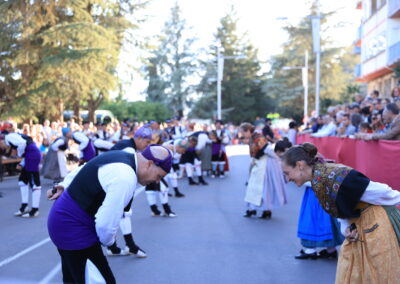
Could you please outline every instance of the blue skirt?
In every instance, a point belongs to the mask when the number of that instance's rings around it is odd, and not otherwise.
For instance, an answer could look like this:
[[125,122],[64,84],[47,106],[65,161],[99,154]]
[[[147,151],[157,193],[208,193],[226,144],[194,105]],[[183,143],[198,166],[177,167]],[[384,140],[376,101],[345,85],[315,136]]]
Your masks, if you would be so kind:
[[337,220],[325,212],[320,205],[311,187],[306,187],[300,212],[298,227],[298,232],[297,236],[301,239],[302,246],[310,248],[321,247],[333,247],[339,245],[343,242],[344,238],[341,234],[340,230],[340,226]]

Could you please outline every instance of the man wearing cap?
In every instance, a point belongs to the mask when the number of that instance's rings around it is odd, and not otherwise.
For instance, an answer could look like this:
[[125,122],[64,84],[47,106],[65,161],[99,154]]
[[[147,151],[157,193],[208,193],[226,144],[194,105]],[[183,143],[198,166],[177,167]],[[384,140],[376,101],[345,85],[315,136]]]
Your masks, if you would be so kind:
[[[19,183],[21,194],[21,200],[22,200],[20,209],[13,214],[16,216],[21,216],[26,218],[33,217],[37,217],[39,214],[39,208],[41,192],[41,185],[39,171],[39,166],[42,156],[40,151],[33,141],[31,137],[13,132],[6,135],[5,140],[6,145],[17,150],[17,155],[23,159],[20,164],[22,168],[19,178]],[[32,208],[28,213],[27,209],[29,197],[29,188],[32,188]]]
[[149,145],[150,145],[152,138],[152,132],[151,128],[146,125],[145,125],[141,127],[134,133],[134,137],[129,139],[122,140],[116,143],[110,150],[122,150],[130,152],[138,151],[142,151]]
[[52,180],[55,182],[59,182],[68,174],[65,152],[68,148],[68,142],[71,137],[72,133],[69,128],[62,128],[62,137],[57,138],[50,146],[47,154],[45,157],[42,169],[42,173],[44,177]]
[[181,155],[185,153],[189,146],[189,142],[185,139],[179,139],[175,140],[171,140],[167,141],[162,145],[168,148],[173,154],[172,167],[170,172],[167,176],[168,184],[173,188],[176,197],[184,197],[185,195],[180,192],[178,188],[178,180],[179,164],[181,157]]
[[[146,253],[136,244],[133,238],[132,232],[132,228],[131,219],[132,213],[131,206],[133,201],[134,195],[124,209],[123,215],[120,221],[120,229],[123,235],[126,244],[126,248],[122,250],[122,249],[118,247],[116,241],[111,245],[107,247],[107,255],[114,256],[132,254],[138,257],[147,257]],[[151,129],[145,125],[138,129],[135,134],[133,138],[122,140],[116,143],[109,151],[122,150],[129,153],[142,152],[150,143],[152,135]]]
[[107,152],[93,159],[75,172],[71,182],[64,192],[62,188],[58,188],[54,194],[50,191],[47,196],[51,199],[57,199],[49,213],[48,224],[48,229],[50,237],[58,249],[61,258],[64,283],[85,283],[85,266],[89,259],[99,271],[106,283],[116,283],[114,276],[102,251],[101,245],[109,246],[113,244],[123,212],[124,207],[128,204],[134,193],[137,183],[145,185],[154,182],[158,182],[170,171],[172,158],[170,151],[161,146],[149,146],[141,153],[129,153],[122,151]]

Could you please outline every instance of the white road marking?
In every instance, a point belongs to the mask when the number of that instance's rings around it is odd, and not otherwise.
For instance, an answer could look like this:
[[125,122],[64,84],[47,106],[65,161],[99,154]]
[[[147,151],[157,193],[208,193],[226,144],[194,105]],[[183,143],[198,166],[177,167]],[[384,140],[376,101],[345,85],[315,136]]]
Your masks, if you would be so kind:
[[22,251],[18,253],[13,256],[9,257],[4,260],[0,262],[0,268],[24,255],[41,246],[45,244],[50,241],[50,238],[47,238],[33,245]]
[[41,284],[46,284],[50,283],[50,282],[61,270],[61,262],[59,262],[43,279],[38,283]]

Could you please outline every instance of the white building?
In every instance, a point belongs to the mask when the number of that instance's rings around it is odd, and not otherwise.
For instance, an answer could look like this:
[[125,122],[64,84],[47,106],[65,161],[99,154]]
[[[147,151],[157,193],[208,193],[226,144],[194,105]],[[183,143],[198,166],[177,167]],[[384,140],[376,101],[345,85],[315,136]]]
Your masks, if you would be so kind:
[[362,9],[363,15],[357,39],[355,44],[357,49],[361,51],[361,64],[357,67],[356,72],[359,81],[368,83],[368,94],[373,90],[379,90],[382,97],[389,97],[393,88],[399,84],[398,79],[394,79],[393,67],[400,63],[400,0],[357,0],[357,9]]

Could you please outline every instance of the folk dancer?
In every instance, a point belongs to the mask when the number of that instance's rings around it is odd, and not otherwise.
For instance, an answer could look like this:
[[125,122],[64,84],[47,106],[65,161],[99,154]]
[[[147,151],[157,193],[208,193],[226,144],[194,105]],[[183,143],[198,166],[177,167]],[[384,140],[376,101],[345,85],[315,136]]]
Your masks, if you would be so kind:
[[58,198],[50,211],[48,219],[48,230],[51,239],[56,246],[61,257],[64,283],[85,283],[85,267],[88,260],[92,262],[107,283],[116,283],[115,278],[101,249],[101,245],[110,246],[115,242],[115,237],[124,209],[131,199],[138,183],[145,185],[154,182],[160,181],[170,170],[172,157],[168,150],[160,146],[149,146],[141,153],[129,153],[122,151],[107,152],[91,160],[82,167],[64,192],[62,188],[58,188],[54,195],[51,190],[47,193],[50,199]]
[[[41,184],[39,172],[39,166],[42,156],[40,150],[33,141],[31,137],[13,132],[15,133],[10,133],[5,136],[5,144],[15,150],[17,150],[17,156],[23,158],[20,164],[22,168],[19,178],[19,183],[21,195],[21,207],[13,214],[16,216],[21,216],[25,218],[36,217],[39,215],[39,209],[41,193]],[[29,187],[32,191],[32,203],[31,210],[27,211],[29,196]]]
[[289,180],[294,182],[299,186],[307,182],[311,182],[312,188],[322,207],[329,215],[339,219],[342,232],[346,239],[341,248],[336,273],[336,283],[340,284],[369,283],[397,283],[400,278],[400,216],[399,209],[394,206],[400,204],[400,192],[392,189],[388,185],[372,181],[363,174],[345,165],[331,163],[327,163],[317,157],[318,150],[312,143],[305,143],[288,150],[283,156],[282,168]]

